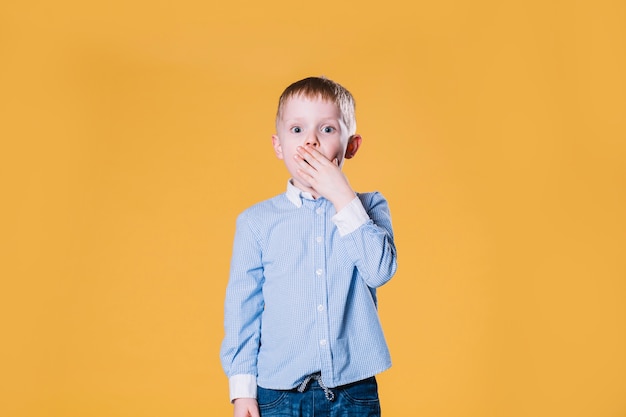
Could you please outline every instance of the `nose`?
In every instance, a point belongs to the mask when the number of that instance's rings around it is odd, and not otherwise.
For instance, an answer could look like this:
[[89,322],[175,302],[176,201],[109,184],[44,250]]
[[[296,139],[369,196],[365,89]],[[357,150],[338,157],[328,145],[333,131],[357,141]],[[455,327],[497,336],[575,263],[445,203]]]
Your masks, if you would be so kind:
[[310,131],[306,136],[305,145],[309,145],[314,147],[318,147],[319,146],[319,142],[316,131]]

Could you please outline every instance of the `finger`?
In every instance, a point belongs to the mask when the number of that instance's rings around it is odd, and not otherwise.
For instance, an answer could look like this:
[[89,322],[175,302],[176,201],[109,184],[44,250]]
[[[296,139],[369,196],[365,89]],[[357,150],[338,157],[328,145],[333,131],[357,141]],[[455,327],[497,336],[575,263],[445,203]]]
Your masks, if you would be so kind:
[[297,175],[303,180],[309,183],[313,186],[314,183],[316,183],[315,177],[302,169],[297,169]]
[[308,146],[305,147],[299,146],[296,150],[301,157],[306,160],[310,163],[316,160],[317,159],[315,154],[313,153],[314,149]]
[[316,168],[320,166],[318,159],[310,152],[306,149],[302,147],[298,147],[297,152],[298,152],[295,156],[296,160],[297,160],[302,164],[306,165],[307,167]]
[[308,145],[303,148],[304,155],[306,156],[310,156],[306,158],[309,163],[313,163],[316,162],[322,165],[323,165],[328,162],[330,162],[322,153],[315,148],[309,145]]
[[314,163],[314,161],[312,158],[309,162],[303,155],[297,154],[293,156],[297,163],[299,168],[303,170],[309,171],[310,173],[314,173],[316,170],[312,163]]

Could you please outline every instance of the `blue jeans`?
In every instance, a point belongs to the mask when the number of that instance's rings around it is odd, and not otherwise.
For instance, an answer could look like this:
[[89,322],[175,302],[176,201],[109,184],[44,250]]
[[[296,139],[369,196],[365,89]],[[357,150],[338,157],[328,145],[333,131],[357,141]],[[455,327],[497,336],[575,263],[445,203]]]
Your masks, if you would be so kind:
[[380,404],[378,396],[377,384],[375,376],[352,384],[331,388],[333,400],[329,400],[327,394],[317,381],[312,381],[302,393],[295,389],[287,391],[279,390],[272,390],[258,387],[257,398],[261,416],[266,417],[381,417]]

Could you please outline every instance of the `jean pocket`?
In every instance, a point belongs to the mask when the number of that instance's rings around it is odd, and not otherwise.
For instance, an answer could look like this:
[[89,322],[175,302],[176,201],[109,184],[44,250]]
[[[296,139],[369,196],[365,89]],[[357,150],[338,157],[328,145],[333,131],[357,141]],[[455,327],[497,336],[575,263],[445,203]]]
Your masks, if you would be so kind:
[[375,376],[361,381],[343,386],[338,389],[338,392],[349,402],[355,405],[372,406],[379,406],[378,388]]
[[257,387],[257,400],[260,410],[269,411],[274,409],[280,406],[284,401],[287,396],[287,392],[284,391],[267,389],[261,387]]

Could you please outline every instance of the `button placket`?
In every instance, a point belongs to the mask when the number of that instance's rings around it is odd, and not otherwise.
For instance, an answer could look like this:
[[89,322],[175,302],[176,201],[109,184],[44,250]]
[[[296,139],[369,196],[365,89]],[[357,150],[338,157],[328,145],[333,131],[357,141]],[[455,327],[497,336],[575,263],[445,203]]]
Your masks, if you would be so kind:
[[320,350],[321,370],[323,374],[332,374],[332,367],[330,346],[328,314],[326,314],[328,298],[327,291],[326,260],[326,246],[324,243],[324,237],[326,234],[326,208],[327,202],[323,199],[317,202],[319,204],[314,211],[314,231],[313,236],[316,243],[313,245],[314,255],[314,271],[316,279],[315,289],[316,287],[315,300],[317,335],[318,345]]

